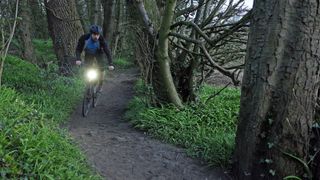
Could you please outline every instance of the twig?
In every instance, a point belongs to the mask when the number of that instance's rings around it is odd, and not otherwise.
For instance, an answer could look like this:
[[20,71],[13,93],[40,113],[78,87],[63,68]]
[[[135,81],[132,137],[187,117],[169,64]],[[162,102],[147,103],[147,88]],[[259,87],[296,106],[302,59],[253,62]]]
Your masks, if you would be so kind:
[[181,46],[175,42],[171,39],[170,40],[170,41],[173,45],[174,46],[187,52],[188,53],[198,56],[205,56],[203,54],[194,52],[195,51],[188,50],[188,49]]
[[221,89],[216,93],[212,95],[208,98],[207,99],[205,102],[205,104],[210,100],[218,95],[232,83],[230,81],[226,86]]
[[311,171],[306,162],[305,162],[301,159],[289,153],[285,152],[280,149],[279,148],[280,152],[281,152],[289,157],[290,157],[295,160],[302,164],[307,173],[309,178],[312,179],[312,175],[313,176]]

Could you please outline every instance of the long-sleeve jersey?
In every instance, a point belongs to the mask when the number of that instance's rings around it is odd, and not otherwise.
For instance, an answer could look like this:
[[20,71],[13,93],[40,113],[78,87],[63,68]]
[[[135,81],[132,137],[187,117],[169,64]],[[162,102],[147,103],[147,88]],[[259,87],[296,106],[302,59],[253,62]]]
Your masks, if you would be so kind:
[[[112,65],[112,61],[113,63],[111,52],[107,42],[106,42],[102,36],[100,36],[98,42],[99,40],[100,49],[95,53],[102,53],[104,52],[106,54],[109,66],[110,65]],[[77,59],[80,59],[81,54],[85,47],[87,41],[91,38],[91,34],[84,34],[79,38],[78,43],[76,49],[76,55]]]

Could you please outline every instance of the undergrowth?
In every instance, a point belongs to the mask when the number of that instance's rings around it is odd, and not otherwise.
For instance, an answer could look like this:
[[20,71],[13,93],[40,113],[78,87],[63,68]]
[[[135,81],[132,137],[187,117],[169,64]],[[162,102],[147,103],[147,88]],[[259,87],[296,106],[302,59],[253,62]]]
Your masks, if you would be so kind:
[[83,83],[78,77],[62,77],[57,75],[56,72],[49,70],[43,70],[34,65],[20,59],[14,56],[8,56],[5,62],[3,77],[3,85],[0,91],[0,179],[100,179],[99,175],[95,175],[87,164],[84,156],[64,130],[60,129],[59,125],[68,117],[79,100],[80,100],[83,89]]
[[125,58],[116,58],[115,62],[114,60],[114,66],[115,64],[116,68],[125,69],[129,68],[133,66],[133,62],[132,62]]
[[211,165],[227,165],[234,147],[235,143],[236,120],[240,104],[240,91],[237,89],[226,89],[217,96],[205,103],[205,100],[211,95],[219,91],[220,88],[204,85],[199,93],[200,101],[199,103],[186,105],[183,109],[178,109],[173,106],[153,107],[147,105],[148,103],[146,97],[142,94],[145,88],[142,81],[138,81],[136,88],[137,96],[133,99],[129,105],[129,110],[126,115],[126,116],[136,127],[146,131],[159,138],[174,144],[183,146],[187,148],[187,152],[192,156],[201,158],[208,162]]
[[56,56],[54,53],[53,47],[52,40],[47,40],[35,39],[32,41],[35,49],[35,54],[38,61],[42,63],[48,63],[50,61],[57,61]]
[[64,77],[57,75],[55,71],[45,71],[41,69],[36,66],[31,64],[16,57],[12,56],[8,56],[5,62],[3,77],[3,81],[5,86],[14,89],[21,94],[22,99],[29,104],[35,105],[35,107],[46,115],[46,118],[51,118],[55,121],[60,122],[64,120],[68,117],[74,106],[79,100],[81,96],[83,89],[83,83],[80,78]]
[[38,111],[36,107],[23,101],[21,95],[12,89],[2,88],[0,98],[0,158],[0,177],[11,179],[57,179],[76,179],[97,178],[89,174],[91,173],[86,164],[84,157],[76,147],[72,144],[70,139],[51,121],[47,120],[42,112]]

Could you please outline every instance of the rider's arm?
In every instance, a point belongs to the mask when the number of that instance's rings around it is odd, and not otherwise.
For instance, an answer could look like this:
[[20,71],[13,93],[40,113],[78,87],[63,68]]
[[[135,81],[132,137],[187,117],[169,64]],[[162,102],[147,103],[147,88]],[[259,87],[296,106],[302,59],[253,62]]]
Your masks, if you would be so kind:
[[102,48],[103,46],[103,51],[104,51],[107,57],[108,62],[109,66],[112,66],[113,64],[112,56],[111,51],[107,42],[102,38],[100,42],[103,43]]
[[79,38],[78,43],[76,49],[76,56],[77,60],[80,60],[82,51],[83,51],[85,43],[85,35],[83,35]]

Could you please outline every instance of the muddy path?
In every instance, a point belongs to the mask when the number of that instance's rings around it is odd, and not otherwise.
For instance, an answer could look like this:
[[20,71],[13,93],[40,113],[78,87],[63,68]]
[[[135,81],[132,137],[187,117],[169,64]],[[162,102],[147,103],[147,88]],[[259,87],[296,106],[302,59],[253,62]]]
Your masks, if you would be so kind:
[[125,71],[114,72],[107,79],[105,84],[97,106],[94,110],[90,112],[87,118],[81,117],[81,105],[78,106],[67,125],[67,128],[86,155],[90,165],[102,176],[106,179],[115,180],[198,180],[211,180],[228,179],[220,168],[210,168],[204,165],[199,161],[191,158],[186,155],[184,149],[169,145],[153,138],[146,134],[133,128],[132,125],[123,118],[128,103],[134,94],[133,87],[135,81],[139,74],[135,69],[123,70]]

